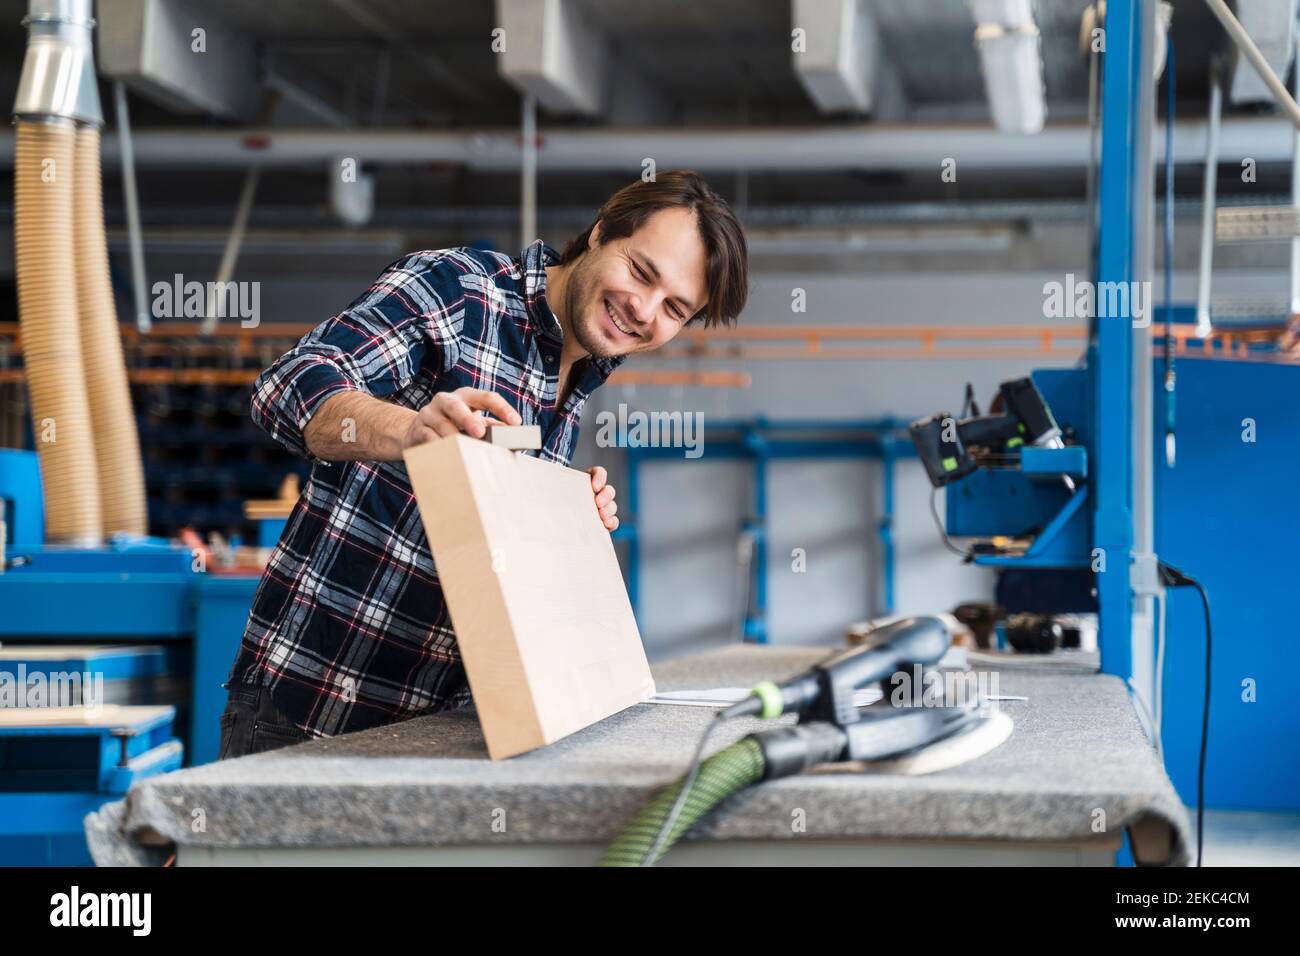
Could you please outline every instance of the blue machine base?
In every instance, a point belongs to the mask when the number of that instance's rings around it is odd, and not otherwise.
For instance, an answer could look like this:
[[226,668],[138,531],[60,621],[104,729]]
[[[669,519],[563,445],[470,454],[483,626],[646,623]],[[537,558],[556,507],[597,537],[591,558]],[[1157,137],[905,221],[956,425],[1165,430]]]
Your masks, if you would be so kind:
[[[1300,809],[1300,766],[1296,742],[1300,737],[1300,709],[1295,708],[1293,687],[1300,669],[1300,645],[1291,629],[1294,618],[1300,516],[1293,489],[1300,462],[1300,368],[1278,363],[1207,359],[1177,360],[1176,467],[1167,467],[1164,454],[1164,392],[1156,389],[1156,548],[1162,559],[1202,581],[1209,593],[1213,625],[1213,681],[1206,779],[1207,806],[1275,811]],[[1184,803],[1195,805],[1204,679],[1204,626],[1200,601],[1193,589],[1169,591],[1164,691],[1163,742],[1167,769]]]

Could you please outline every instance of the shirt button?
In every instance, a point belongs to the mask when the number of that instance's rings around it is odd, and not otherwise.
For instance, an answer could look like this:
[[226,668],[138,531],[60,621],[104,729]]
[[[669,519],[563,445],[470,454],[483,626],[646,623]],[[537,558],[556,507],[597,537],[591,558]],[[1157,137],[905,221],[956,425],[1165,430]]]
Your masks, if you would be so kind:
[[552,355],[545,356],[545,361],[548,363],[554,363],[554,356]]

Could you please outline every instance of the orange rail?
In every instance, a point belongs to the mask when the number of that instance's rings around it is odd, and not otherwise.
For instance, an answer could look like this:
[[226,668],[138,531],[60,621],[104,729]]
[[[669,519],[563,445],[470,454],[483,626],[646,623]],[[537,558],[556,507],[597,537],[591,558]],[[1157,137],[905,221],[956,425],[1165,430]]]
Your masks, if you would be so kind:
[[[732,388],[749,388],[753,380],[749,373],[726,371],[684,371],[619,369],[609,379],[611,384],[662,386]],[[207,368],[172,369],[150,368],[128,370],[129,382],[138,385],[181,385],[250,386],[261,372],[256,369],[229,369]],[[0,384],[14,384],[23,382],[26,378],[22,369],[0,369]]]
[[[637,363],[659,359],[786,360],[797,359],[886,360],[1023,358],[1077,355],[1087,342],[1087,326],[1080,324],[972,324],[968,325],[871,324],[790,324],[750,325],[732,329],[686,329],[673,342]],[[125,347],[134,355],[165,355],[181,353],[191,357],[212,356],[233,359],[265,359],[265,349],[298,340],[313,326],[279,322],[247,329],[228,325],[205,337],[198,323],[162,322],[144,335],[132,324],[121,324]],[[1282,330],[1274,326],[1235,326],[1216,329],[1204,340],[1189,325],[1177,325],[1174,330],[1176,354],[1297,361],[1286,353],[1266,357],[1249,350],[1252,344],[1277,342]],[[240,369],[135,369],[132,381],[223,384],[250,381],[257,375]],[[726,372],[654,372],[665,382],[682,385],[684,375],[706,377],[693,383],[746,387],[749,381],[729,380]],[[21,354],[21,333],[17,322],[0,322],[0,339],[11,338],[11,354]],[[620,370],[614,380],[632,384],[632,370]],[[1163,339],[1164,327],[1153,323],[1149,333],[1157,340]],[[0,370],[0,381],[15,381],[12,370]],[[636,372],[647,383],[651,372]]]
[[748,388],[752,385],[752,377],[747,373],[723,371],[680,371],[638,370],[621,368],[613,373],[608,380],[610,384],[625,385],[645,385],[691,387]]

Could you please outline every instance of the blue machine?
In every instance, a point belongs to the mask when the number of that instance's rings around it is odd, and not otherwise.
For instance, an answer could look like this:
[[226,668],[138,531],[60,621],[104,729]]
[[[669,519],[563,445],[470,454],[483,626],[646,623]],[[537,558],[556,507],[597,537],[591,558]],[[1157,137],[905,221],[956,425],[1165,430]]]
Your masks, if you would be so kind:
[[[88,862],[80,829],[83,816],[142,774],[164,772],[185,762],[195,765],[216,760],[219,746],[219,717],[225,703],[224,682],[241,638],[258,576],[222,576],[203,572],[190,549],[151,539],[116,540],[98,550],[43,546],[43,500],[36,454],[31,451],[0,450],[0,496],[7,532],[5,551],[10,561],[21,556],[26,562],[0,573],[0,641],[4,644],[160,645],[168,673],[188,684],[188,698],[176,707],[150,708],[149,720],[118,726],[0,728],[0,751],[12,759],[0,763],[0,837],[26,838],[8,846],[23,859],[51,862]],[[28,737],[50,753],[82,755],[81,781],[73,789],[14,791],[15,779],[31,777],[36,749],[17,740]],[[129,738],[127,750],[112,749]],[[11,862],[0,847],[0,863]]]
[[[947,524],[951,534],[1022,536],[1031,528],[1037,531],[1032,545],[1024,554],[980,554],[975,562],[1007,569],[1108,569],[1094,576],[1103,670],[1126,679],[1132,675],[1132,595],[1129,568],[1133,558],[1132,341],[1134,333],[1131,315],[1090,318],[1089,341],[1082,366],[1072,370],[1039,370],[1031,376],[1058,422],[1072,431],[1077,444],[1063,449],[1025,448],[1020,454],[1020,468],[977,472],[948,485]],[[1102,107],[1103,128],[1099,185],[1097,287],[1110,282],[1129,289],[1134,278],[1135,225],[1141,213],[1135,199],[1141,131],[1138,110],[1142,31],[1140,0],[1122,0],[1108,4]],[[1063,478],[1087,478],[1068,488]]]
[[235,655],[258,579],[254,576],[214,576],[194,570],[194,557],[187,548],[149,541],[134,541],[91,550],[9,546],[10,553],[29,557],[30,563],[0,574],[0,641],[25,643],[40,640],[79,642],[112,640],[181,642],[191,687],[189,722],[181,729],[191,766],[216,759],[219,741],[219,716],[226,700],[222,684]]
[[[1276,811],[1300,811],[1300,761],[1295,757],[1300,731],[1300,712],[1291,703],[1291,687],[1300,668],[1300,648],[1289,627],[1295,612],[1295,542],[1300,540],[1300,513],[1295,508],[1289,479],[1300,455],[1300,367],[1269,361],[1196,358],[1179,360],[1177,401],[1181,421],[1176,468],[1156,465],[1156,545],[1162,557],[1202,580],[1210,596],[1214,636],[1211,715],[1206,781],[1207,806]],[[1171,778],[1185,802],[1195,801],[1204,672],[1205,637],[1201,605],[1194,592],[1168,591],[1163,720],[1164,757]],[[1163,421],[1163,393],[1157,389],[1156,421]]]
[[86,709],[84,724],[14,726],[0,718],[0,865],[89,865],[91,861],[83,828],[84,817],[110,800],[118,799],[138,780],[180,768],[184,747],[173,735],[174,708],[167,706],[105,706],[102,711]]
[[[1300,391],[1300,369],[1260,356],[1180,359],[1177,398],[1180,422],[1176,468],[1165,464],[1165,422],[1172,422],[1168,397],[1153,374],[1154,551],[1203,582],[1210,596],[1215,639],[1205,804],[1225,808],[1300,810],[1300,763],[1290,758],[1300,726],[1300,712],[1289,706],[1289,685],[1300,666],[1300,651],[1288,631],[1294,559],[1288,552],[1300,528],[1286,485],[1300,448],[1300,425],[1295,398]],[[1004,570],[1089,574],[1097,616],[1102,670],[1128,680],[1134,676],[1134,511],[1133,370],[1135,327],[1129,315],[1091,318],[1089,346],[1079,369],[1034,371],[1032,378],[1061,425],[1072,430],[1077,445],[1064,450],[1023,448],[1018,467],[978,471],[947,486],[947,529],[956,536],[1033,537],[1024,553],[982,553],[972,560]],[[1143,212],[1135,202],[1141,135],[1138,111],[1142,24],[1140,0],[1112,0],[1107,9],[1096,281],[1133,288],[1136,225]],[[1205,622],[1195,593],[1168,590],[1162,733],[1166,766],[1184,802],[1195,805],[1205,673]],[[1192,311],[1166,300],[1163,311],[1186,320]],[[1080,478],[1072,491],[1061,477]],[[1246,437],[1248,425],[1258,429],[1258,437]]]

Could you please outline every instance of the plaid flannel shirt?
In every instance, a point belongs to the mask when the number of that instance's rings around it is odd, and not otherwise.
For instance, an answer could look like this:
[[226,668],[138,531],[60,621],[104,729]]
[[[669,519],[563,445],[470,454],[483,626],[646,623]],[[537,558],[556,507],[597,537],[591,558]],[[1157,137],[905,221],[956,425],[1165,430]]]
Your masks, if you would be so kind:
[[[263,574],[228,683],[267,686],[278,709],[302,730],[323,737],[380,725],[467,703],[471,697],[451,624],[404,462],[315,462],[308,480]],[[413,409],[426,405],[435,393],[467,386],[496,391],[519,412],[525,424],[539,424],[544,440],[537,457],[567,465],[575,448],[582,405],[622,360],[588,359],[574,366],[574,383],[562,409],[557,407],[562,330],[546,299],[546,265],[555,263],[556,252],[538,240],[516,259],[467,247],[411,254],[395,262],[345,311],[315,328],[259,377],[251,400],[254,421],[293,453],[312,459],[302,429],[328,397],[357,390]]]

